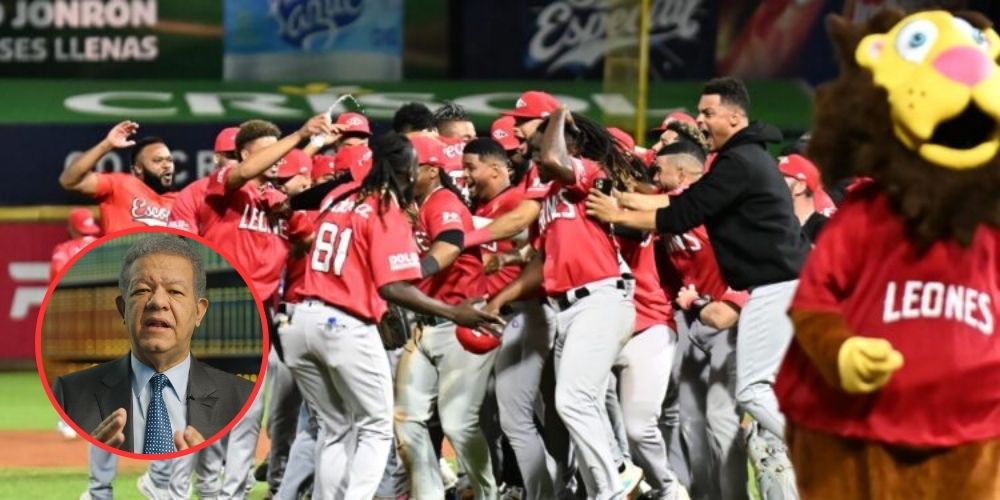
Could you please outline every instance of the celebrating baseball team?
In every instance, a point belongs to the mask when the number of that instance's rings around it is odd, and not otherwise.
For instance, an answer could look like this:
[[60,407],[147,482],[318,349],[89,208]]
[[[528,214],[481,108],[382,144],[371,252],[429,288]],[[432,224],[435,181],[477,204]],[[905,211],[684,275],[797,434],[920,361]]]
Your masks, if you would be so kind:
[[[215,145],[216,172],[175,192],[169,146],[160,138],[136,138],[140,125],[124,121],[62,174],[63,186],[98,199],[105,232],[147,223],[164,224],[196,233],[229,252],[249,274],[267,309],[273,334],[266,388],[225,441],[198,454],[157,464],[140,480],[147,491],[185,496],[196,463],[201,496],[238,497],[248,491],[265,400],[269,401],[267,428],[271,446],[265,475],[274,498],[296,498],[308,481],[316,498],[443,498],[458,488],[480,498],[620,498],[641,488],[646,498],[685,499],[694,479],[709,497],[746,497],[746,441],[760,441],[762,472],[794,484],[781,439],[783,423],[770,383],[792,334],[785,312],[809,243],[792,204],[792,193],[809,200],[809,217],[824,218],[813,207],[817,169],[799,155],[784,156],[781,169],[763,147],[778,131],[748,122],[749,96],[740,80],[720,79],[706,84],[695,118],[676,111],[665,118],[651,148],[638,148],[628,134],[568,111],[553,95],[526,91],[482,139],[461,107],[450,103],[434,111],[414,102],[397,110],[391,131],[373,137],[367,118],[359,113],[315,116],[287,136],[269,122],[255,119],[219,132]],[[130,148],[134,173],[94,173],[95,161],[113,148]],[[712,166],[737,161],[750,169],[742,179],[700,179]],[[618,222],[619,205],[650,215],[647,223]],[[457,470],[442,458],[442,437],[455,454]],[[214,468],[225,470],[216,485],[199,476]],[[756,207],[741,206],[739,196],[753,197]],[[720,193],[718,186],[740,188],[744,193]]]

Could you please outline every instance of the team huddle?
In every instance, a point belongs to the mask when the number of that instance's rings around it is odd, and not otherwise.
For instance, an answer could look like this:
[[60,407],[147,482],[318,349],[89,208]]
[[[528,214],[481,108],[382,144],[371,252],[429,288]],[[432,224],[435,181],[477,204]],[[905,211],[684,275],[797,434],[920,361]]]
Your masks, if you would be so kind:
[[[479,498],[623,498],[634,493],[650,499],[747,498],[747,455],[761,492],[794,491],[794,480],[782,440],[784,422],[771,384],[793,332],[786,312],[811,241],[834,207],[813,165],[797,153],[773,159],[764,146],[781,138],[776,129],[748,120],[749,96],[741,81],[724,77],[706,83],[694,117],[678,112],[666,116],[650,148],[638,147],[628,134],[569,111],[547,92],[528,91],[492,124],[489,137],[480,138],[462,107],[450,103],[433,112],[420,104],[407,104],[396,112],[391,131],[373,136],[367,117],[357,113],[314,116],[290,135],[265,120],[251,120],[220,132],[215,143],[215,171],[176,192],[170,150],[162,138],[131,139],[139,124],[124,121],[62,173],[62,186],[97,199],[105,233],[139,225],[167,225],[197,234],[227,251],[248,274],[267,311],[272,343],[267,375],[269,455],[264,475],[272,498],[296,498],[310,488],[315,498],[444,498],[457,487]],[[254,453],[266,401],[262,392],[228,437],[191,457],[154,463],[139,484],[146,495],[163,497],[190,496],[192,470],[199,477],[193,489],[202,497],[243,498],[253,484]],[[96,161],[114,148],[130,148],[133,168],[131,173],[94,173]],[[97,497],[95,463],[111,458],[94,448],[90,495]],[[455,453],[457,472],[442,457],[443,437]]]

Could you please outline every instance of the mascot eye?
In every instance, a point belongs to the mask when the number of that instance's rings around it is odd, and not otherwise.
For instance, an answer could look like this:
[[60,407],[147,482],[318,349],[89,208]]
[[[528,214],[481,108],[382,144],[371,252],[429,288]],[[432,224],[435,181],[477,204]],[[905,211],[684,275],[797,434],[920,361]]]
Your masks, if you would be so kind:
[[987,39],[983,31],[973,26],[966,20],[959,18],[954,18],[953,21],[956,27],[959,31],[968,35],[976,45],[982,48],[987,48],[989,44]]
[[902,58],[910,62],[919,63],[923,62],[934,43],[938,34],[938,29],[931,21],[923,19],[918,19],[908,24],[901,29],[896,40],[896,49]]

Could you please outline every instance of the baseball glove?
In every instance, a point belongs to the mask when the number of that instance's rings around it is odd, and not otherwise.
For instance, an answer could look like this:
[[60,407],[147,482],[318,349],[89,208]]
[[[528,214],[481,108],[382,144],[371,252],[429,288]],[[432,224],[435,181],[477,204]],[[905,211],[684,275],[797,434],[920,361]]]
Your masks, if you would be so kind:
[[378,326],[378,330],[385,350],[394,350],[403,347],[409,339],[413,324],[411,313],[404,309],[395,305],[390,304],[387,311],[382,317]]

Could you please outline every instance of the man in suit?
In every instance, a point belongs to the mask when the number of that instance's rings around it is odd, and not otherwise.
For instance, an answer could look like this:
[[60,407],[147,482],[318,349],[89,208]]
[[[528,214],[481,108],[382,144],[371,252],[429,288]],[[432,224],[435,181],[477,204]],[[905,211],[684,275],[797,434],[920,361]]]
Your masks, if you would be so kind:
[[138,241],[126,253],[118,283],[121,295],[116,298],[116,305],[128,332],[131,352],[121,358],[78,372],[57,378],[53,385],[55,399],[73,421],[83,428],[92,429],[91,435],[108,446],[138,453],[168,453],[194,446],[220,431],[236,416],[252,392],[253,384],[232,374],[215,369],[193,358],[190,352],[191,337],[209,308],[205,295],[206,277],[200,257],[181,237],[158,232]]

